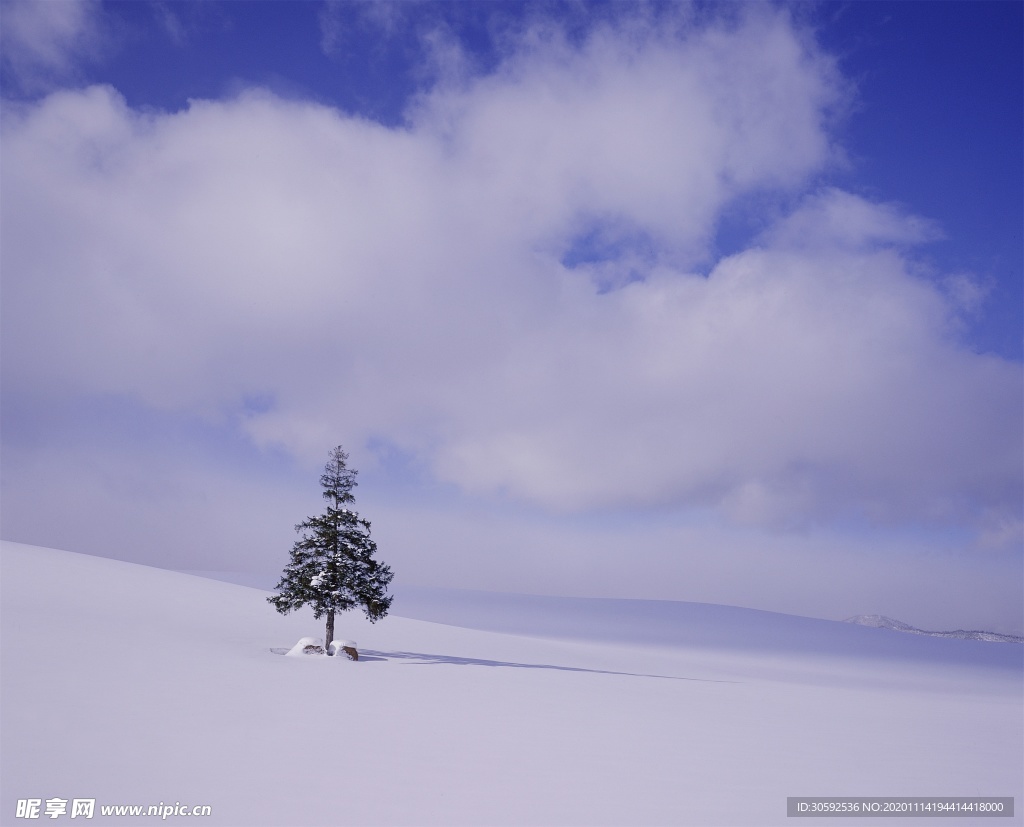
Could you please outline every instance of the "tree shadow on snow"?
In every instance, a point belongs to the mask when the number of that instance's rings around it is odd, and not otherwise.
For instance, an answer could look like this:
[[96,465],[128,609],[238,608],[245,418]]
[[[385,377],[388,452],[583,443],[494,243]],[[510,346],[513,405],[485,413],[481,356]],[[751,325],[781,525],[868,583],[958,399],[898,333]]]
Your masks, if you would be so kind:
[[546,664],[539,664],[508,662],[493,660],[409,652],[381,652],[366,650],[366,654],[360,651],[360,660],[391,660],[402,661],[409,665],[458,665],[534,669],[545,669],[570,672],[652,678],[686,681],[722,683],[740,683],[736,681],[625,672]]

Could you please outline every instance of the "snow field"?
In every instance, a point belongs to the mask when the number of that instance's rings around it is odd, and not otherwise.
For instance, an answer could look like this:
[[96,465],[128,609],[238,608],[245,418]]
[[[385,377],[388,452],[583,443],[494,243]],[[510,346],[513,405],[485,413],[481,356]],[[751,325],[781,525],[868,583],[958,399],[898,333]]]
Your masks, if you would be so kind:
[[[1014,645],[932,639],[950,646],[948,663],[840,658],[690,647],[646,647],[501,634],[391,616],[373,626],[351,612],[338,618],[340,634],[360,641],[360,659],[283,657],[269,651],[323,631],[310,614],[277,615],[258,590],[100,558],[4,543],[2,547],[2,671],[0,824],[12,824],[17,798],[96,798],[98,803],[180,803],[212,805],[209,825],[431,824],[444,825],[786,825],[786,795],[1014,795],[1021,811],[1023,766],[1020,646],[981,668],[969,647]],[[924,639],[906,635],[908,647]]]

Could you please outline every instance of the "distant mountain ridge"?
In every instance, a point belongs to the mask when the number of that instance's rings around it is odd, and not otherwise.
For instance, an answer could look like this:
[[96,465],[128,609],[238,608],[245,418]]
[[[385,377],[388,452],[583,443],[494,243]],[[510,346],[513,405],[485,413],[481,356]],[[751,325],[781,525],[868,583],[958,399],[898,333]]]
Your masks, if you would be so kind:
[[876,628],[885,628],[908,633],[937,637],[996,642],[1003,642],[1024,643],[1024,637],[1014,635],[975,630],[933,631],[922,630],[900,621],[881,615],[858,615],[846,619],[844,622]]

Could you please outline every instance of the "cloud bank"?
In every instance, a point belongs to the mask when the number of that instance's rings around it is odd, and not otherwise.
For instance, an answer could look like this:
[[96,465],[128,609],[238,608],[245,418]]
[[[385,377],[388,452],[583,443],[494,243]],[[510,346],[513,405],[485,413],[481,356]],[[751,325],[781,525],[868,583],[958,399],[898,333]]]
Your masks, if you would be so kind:
[[[521,32],[494,72],[450,74],[411,103],[404,126],[392,129],[315,103],[282,99],[258,89],[172,113],[134,112],[111,87],[57,92],[34,104],[6,107],[3,125],[3,364],[5,392],[30,397],[123,397],[155,409],[236,423],[257,444],[280,446],[314,464],[340,439],[366,462],[373,444],[414,456],[432,476],[472,494],[510,497],[555,512],[710,507],[739,523],[784,527],[851,517],[876,522],[955,521],[1003,544],[1019,542],[1022,434],[1020,365],[968,350],[957,336],[977,285],[963,274],[930,274],[914,260],[913,247],[937,236],[938,228],[896,206],[816,185],[817,176],[842,160],[829,126],[848,93],[832,62],[786,14],[758,8],[746,15],[668,33],[640,23],[599,26],[576,43],[550,25]],[[709,264],[717,224],[730,205],[765,194],[787,209],[748,249]]]

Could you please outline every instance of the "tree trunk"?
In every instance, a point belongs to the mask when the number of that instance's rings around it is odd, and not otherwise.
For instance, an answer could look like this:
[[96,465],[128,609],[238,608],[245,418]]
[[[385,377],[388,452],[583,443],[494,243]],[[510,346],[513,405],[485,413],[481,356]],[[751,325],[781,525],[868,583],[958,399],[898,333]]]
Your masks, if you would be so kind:
[[335,613],[336,612],[330,611],[327,613],[326,628],[325,651],[330,651],[330,646],[334,639]]

